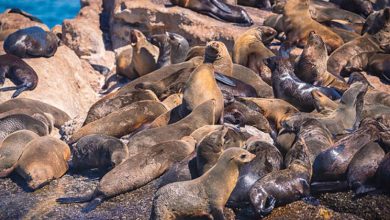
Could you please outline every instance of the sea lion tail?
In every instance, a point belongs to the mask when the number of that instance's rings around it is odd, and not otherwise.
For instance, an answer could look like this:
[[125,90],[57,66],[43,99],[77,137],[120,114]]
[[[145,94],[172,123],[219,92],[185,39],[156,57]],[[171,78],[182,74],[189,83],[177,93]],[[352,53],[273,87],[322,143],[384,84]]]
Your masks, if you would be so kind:
[[349,188],[348,185],[347,181],[333,181],[328,182],[312,182],[310,188],[311,192],[335,192],[344,191],[348,189]]
[[87,213],[92,211],[93,210],[103,202],[103,197],[99,197],[95,198],[85,206],[82,210],[83,213]]

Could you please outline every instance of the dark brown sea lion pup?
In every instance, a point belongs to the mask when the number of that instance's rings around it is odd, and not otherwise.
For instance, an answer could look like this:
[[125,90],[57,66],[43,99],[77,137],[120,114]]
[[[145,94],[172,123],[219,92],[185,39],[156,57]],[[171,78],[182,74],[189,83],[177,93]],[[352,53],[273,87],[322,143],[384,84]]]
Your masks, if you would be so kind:
[[105,170],[117,166],[123,162],[127,157],[128,153],[127,146],[118,139],[107,135],[92,134],[85,136],[78,141],[76,145],[72,147],[72,159],[70,163],[71,169],[75,171],[79,171],[87,169],[100,168],[98,169]]
[[162,114],[166,112],[167,108],[160,102],[148,100],[136,102],[126,107],[120,109],[104,117],[94,121],[82,127],[73,134],[69,141],[70,145],[76,142],[81,138],[87,135],[94,134],[102,134],[111,136],[119,138],[130,133],[144,124],[152,121]]
[[56,128],[60,128],[63,124],[71,119],[69,115],[60,109],[55,107],[51,105],[37,100],[25,98],[18,98],[10,100],[9,100],[0,104],[0,113],[4,113],[15,109],[28,109],[36,113],[47,113],[52,115],[54,119],[54,125]]
[[290,44],[296,45],[302,47],[307,43],[308,36],[311,31],[315,31],[323,40],[329,48],[329,52],[333,51],[339,47],[344,43],[342,38],[325,26],[312,19],[311,15],[309,11],[310,0],[290,0],[286,2],[284,9],[284,30],[286,34],[287,40]]
[[242,165],[251,161],[256,156],[243,149],[237,148],[230,148],[223,153],[215,166],[213,166],[210,170],[200,177],[196,179],[188,181],[172,183],[164,186],[157,191],[154,198],[151,219],[172,219],[199,216],[207,216],[214,219],[224,219],[223,209],[228,199],[236,184],[239,174],[239,169]]
[[313,111],[315,107],[313,98],[311,94],[312,90],[318,90],[333,100],[340,98],[340,94],[335,90],[330,88],[311,85],[300,80],[294,73],[292,65],[288,59],[280,57],[273,57],[268,59],[267,58],[268,65],[272,71],[272,85],[275,97],[285,100],[293,105],[302,111],[308,112]]
[[275,146],[265,142],[258,140],[251,142],[247,142],[245,148],[250,152],[256,155],[255,159],[253,159],[250,163],[243,165],[240,170],[240,174],[236,185],[233,191],[230,196],[228,203],[230,207],[241,207],[249,204],[250,201],[249,196],[249,191],[255,182],[262,178],[267,174],[271,172],[276,171],[281,169],[283,164],[283,158],[279,150]]
[[246,11],[240,7],[232,5],[230,5],[218,0],[169,0],[172,4],[191,9],[197,12],[208,15],[219,20],[235,23],[247,26],[254,24],[252,20]]
[[383,14],[377,22],[379,28],[372,28],[366,33],[362,36],[356,39],[345,44],[333,52],[329,57],[327,65],[327,70],[338,77],[349,60],[354,56],[364,52],[389,52],[390,50],[390,14],[390,8],[386,8],[383,13]]
[[50,132],[49,125],[44,122],[46,121],[42,121],[42,118],[35,118],[31,116],[22,114],[17,114],[13,115],[7,116],[1,119],[0,120],[0,141],[7,137],[10,133],[11,134],[16,131],[21,130],[29,130],[39,135],[40,136],[44,136],[49,134]]
[[105,99],[100,99],[90,107],[83,125],[85,125],[89,123],[99,119],[111,113],[138,101],[147,100],[159,101],[157,97],[153,92],[149,90],[145,90],[137,89],[126,94]]
[[295,73],[299,78],[305,82],[319,86],[331,87],[343,92],[348,89],[347,83],[342,79],[338,78],[327,71],[327,63],[328,55],[327,51],[326,46],[321,37],[314,32],[310,32],[307,42],[304,48],[302,53],[299,58],[297,65],[296,63]]
[[59,41],[57,37],[54,33],[44,31],[43,29],[37,26],[21,29],[9,35],[4,42],[3,48],[7,54],[12,54],[16,56],[21,58],[42,57],[50,57],[54,55],[57,50],[58,45]]
[[38,76],[36,72],[28,64],[18,57],[11,54],[0,55],[0,86],[3,86],[6,78],[10,79],[16,86],[10,87],[6,87],[0,88],[0,92],[7,91],[16,90],[12,96],[14,98],[20,95],[23,91],[30,90],[30,91],[35,89],[38,83]]
[[69,198],[61,198],[57,199],[57,202],[64,203],[74,203],[91,202],[81,211],[86,212],[92,211],[94,209],[105,200],[115,196],[138,188],[144,185],[163,174],[173,163],[181,161],[193,151],[195,147],[195,141],[191,138],[184,138],[184,140],[177,140],[159,143],[128,159],[106,174],[100,181],[96,189],[92,194],[81,197]]
[[67,161],[70,157],[70,150],[68,145],[56,138],[48,136],[40,137],[34,139],[28,143],[25,149],[15,165],[14,166],[16,172],[26,180],[29,187],[34,190],[39,188],[43,186],[49,182],[54,179],[59,178],[65,174],[68,169]]
[[332,181],[344,179],[347,172],[348,166],[356,153],[367,144],[371,142],[379,139],[379,134],[383,129],[380,124],[376,121],[371,119],[366,119],[361,123],[360,128],[351,134],[341,139],[335,143],[332,147],[325,151],[319,154],[315,160],[313,166],[313,180],[318,181]]
[[282,205],[300,199],[309,195],[310,193],[310,182],[312,173],[311,166],[307,152],[307,148],[304,142],[301,139],[300,149],[299,153],[295,155],[296,158],[288,165],[286,169],[271,172],[256,182],[249,191],[249,195],[251,202],[257,213],[262,216],[271,212],[275,205]]
[[348,62],[344,68],[344,70],[341,75],[346,76],[353,72],[358,71],[365,71],[370,74],[375,75],[386,81],[390,84],[390,54],[386,54],[374,52],[364,52],[366,53],[361,53],[352,57]]
[[4,177],[7,176],[7,173],[11,173],[14,165],[17,161],[24,150],[27,144],[28,143],[32,140],[40,136],[37,135],[37,134],[31,131],[27,130],[21,130],[13,133],[7,136],[1,144],[0,147],[0,176]]

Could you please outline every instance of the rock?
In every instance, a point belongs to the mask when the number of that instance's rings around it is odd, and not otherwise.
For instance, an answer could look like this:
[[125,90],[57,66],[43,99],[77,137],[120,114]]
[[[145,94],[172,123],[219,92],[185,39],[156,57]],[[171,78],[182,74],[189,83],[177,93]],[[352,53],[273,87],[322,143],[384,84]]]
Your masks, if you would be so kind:
[[[96,72],[86,71],[83,67],[82,62],[72,50],[65,46],[60,46],[54,56],[49,58],[38,58],[24,59],[36,72],[38,74],[39,80],[37,87],[32,91],[23,92],[19,97],[35,99],[42,101],[57,107],[68,113],[72,117],[79,115],[85,115],[89,108],[98,98],[97,94],[92,87],[94,80],[98,79]],[[14,91],[0,92],[0,103],[10,99],[11,96]],[[5,86],[14,86],[12,82],[6,80]]]
[[49,28],[44,24],[34,21],[33,21],[26,17],[22,15],[15,13],[7,13],[7,9],[4,13],[0,14],[0,30],[3,31],[11,29],[15,29],[16,30],[20,29],[34,26],[38,26],[47,31],[49,31]]
[[[194,11],[176,6],[165,7],[169,0],[153,0],[123,0],[117,2],[112,12],[110,24],[111,30],[111,39],[114,50],[115,49],[129,44],[130,28],[137,28],[147,35],[161,33],[167,31],[178,33],[188,39],[191,45],[204,45],[207,41],[214,40],[219,40],[225,43],[230,51],[232,49],[234,38],[251,27],[244,27],[214,19],[206,15],[200,14]],[[255,23],[252,27],[257,25],[261,25],[266,17],[271,14],[271,12],[248,7],[244,7],[247,11]]]

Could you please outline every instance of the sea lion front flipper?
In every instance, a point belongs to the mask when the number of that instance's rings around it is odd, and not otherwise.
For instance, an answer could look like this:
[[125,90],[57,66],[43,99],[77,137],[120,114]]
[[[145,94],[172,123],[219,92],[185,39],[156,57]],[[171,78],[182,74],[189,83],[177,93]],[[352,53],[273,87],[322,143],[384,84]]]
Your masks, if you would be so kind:
[[103,198],[102,197],[99,197],[95,198],[82,209],[83,214],[84,213],[87,213],[93,210],[103,202]]
[[215,72],[215,79],[220,82],[229,86],[235,87],[236,85],[232,80],[222,74],[221,74],[217,72]]
[[276,203],[276,199],[274,197],[270,196],[267,199],[266,204],[268,204],[268,207],[264,208],[261,212],[261,215],[265,216],[266,215],[270,213],[274,208]]
[[93,193],[90,194],[85,196],[77,197],[65,197],[56,199],[56,202],[61,204],[78,203],[82,203],[90,201],[92,199]]
[[210,0],[210,2],[216,6],[216,7],[225,12],[230,14],[231,12],[232,14],[232,10],[224,3],[220,2],[217,0]]

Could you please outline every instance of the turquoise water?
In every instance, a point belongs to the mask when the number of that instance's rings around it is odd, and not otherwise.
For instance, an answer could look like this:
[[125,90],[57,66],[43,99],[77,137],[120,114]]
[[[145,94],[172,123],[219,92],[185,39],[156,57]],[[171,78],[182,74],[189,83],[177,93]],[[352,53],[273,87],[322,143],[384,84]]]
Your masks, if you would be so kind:
[[10,8],[19,8],[37,17],[42,20],[45,24],[51,28],[57,24],[61,24],[64,19],[73,18],[76,16],[80,8],[80,0],[0,0],[0,12],[2,13],[5,9]]

